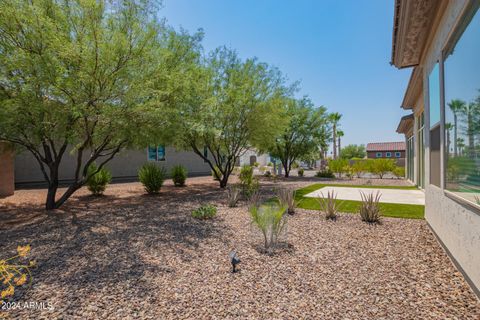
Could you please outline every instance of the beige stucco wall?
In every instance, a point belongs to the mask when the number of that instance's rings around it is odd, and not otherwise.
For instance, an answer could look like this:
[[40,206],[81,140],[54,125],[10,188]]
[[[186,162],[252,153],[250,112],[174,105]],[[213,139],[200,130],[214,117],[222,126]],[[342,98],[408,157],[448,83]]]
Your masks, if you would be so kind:
[[[478,292],[480,288],[480,213],[447,197],[442,189],[429,184],[429,147],[430,143],[429,139],[428,86],[428,76],[437,60],[441,57],[442,51],[460,18],[465,7],[469,2],[466,0],[450,1],[442,18],[435,28],[435,32],[431,34],[431,38],[421,62],[424,72],[424,103],[426,107],[425,117],[426,159],[426,209],[425,213],[427,221],[458,265],[466,275]],[[443,148],[441,154],[443,155]]]
[[[141,150],[125,150],[112,159],[106,166],[112,173],[114,180],[131,179],[135,179],[139,168],[147,162],[147,149]],[[160,161],[155,163],[166,168],[167,172],[175,165],[179,164],[186,167],[190,176],[210,174],[210,167],[197,155],[189,151],[177,151],[173,148],[167,146],[166,151],[166,161]],[[26,151],[16,156],[15,163],[15,183],[20,184],[29,184],[44,183],[44,179],[38,163],[31,154]],[[76,159],[68,153],[63,160],[60,169],[60,180],[68,180],[73,178],[75,163]]]

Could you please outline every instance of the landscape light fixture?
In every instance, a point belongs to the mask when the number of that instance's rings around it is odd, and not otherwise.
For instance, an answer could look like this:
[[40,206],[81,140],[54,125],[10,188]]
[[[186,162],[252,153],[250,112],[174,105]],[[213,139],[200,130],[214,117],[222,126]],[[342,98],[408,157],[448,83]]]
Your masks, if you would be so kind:
[[229,253],[229,255],[230,261],[232,265],[232,273],[233,273],[237,272],[236,265],[240,263],[242,261],[238,258],[237,254],[238,253],[234,250]]

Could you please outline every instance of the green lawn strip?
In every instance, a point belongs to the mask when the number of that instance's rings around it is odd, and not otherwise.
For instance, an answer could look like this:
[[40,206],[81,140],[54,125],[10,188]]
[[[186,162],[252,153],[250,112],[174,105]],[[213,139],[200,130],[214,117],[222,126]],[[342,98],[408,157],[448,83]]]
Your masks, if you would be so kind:
[[[353,187],[358,188],[363,187],[367,188],[392,189],[415,190],[417,187],[387,187],[383,186],[379,187],[375,186],[353,186],[349,185],[323,184],[314,184],[296,191],[296,196],[297,207],[310,210],[319,210],[320,206],[316,198],[303,197],[307,194],[324,187],[328,186],[333,187],[337,186],[346,187]],[[422,205],[401,204],[389,203],[380,203],[383,216],[399,218],[420,219],[424,219],[424,206]],[[359,207],[361,203],[360,201],[346,200],[336,200],[340,207],[340,212],[351,213],[358,213]]]

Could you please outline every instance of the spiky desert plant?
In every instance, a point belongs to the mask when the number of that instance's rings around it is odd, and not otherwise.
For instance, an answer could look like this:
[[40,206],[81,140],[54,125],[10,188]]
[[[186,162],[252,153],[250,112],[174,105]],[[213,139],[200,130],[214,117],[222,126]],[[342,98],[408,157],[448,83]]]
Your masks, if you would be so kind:
[[86,184],[88,189],[93,195],[98,196],[103,194],[105,190],[107,185],[111,182],[112,177],[110,172],[105,168],[98,169],[95,163],[93,163],[87,168],[89,177]]
[[237,204],[240,198],[241,192],[241,188],[237,185],[231,185],[227,187],[227,194],[228,206],[231,207],[235,207]]
[[145,191],[149,194],[158,194],[164,182],[166,177],[166,173],[164,168],[158,166],[153,163],[148,163],[143,165],[140,169],[138,173],[139,179],[144,187]]
[[217,208],[214,205],[210,204],[206,204],[208,205],[203,205],[200,207],[192,211],[192,217],[199,219],[210,219],[216,216],[217,212]]
[[474,197],[475,199],[475,201],[477,205],[480,205],[480,197],[476,196]]
[[275,204],[267,204],[269,205],[253,206],[250,208],[250,212],[253,224],[260,230],[263,236],[265,251],[270,252],[275,248],[279,238],[284,231],[287,223],[287,216],[286,218],[287,207]]
[[325,215],[326,220],[336,220],[339,210],[340,206],[338,202],[337,201],[337,196],[333,190],[327,192],[326,198],[322,192],[320,197],[317,198],[320,208],[320,209]]
[[381,195],[379,191],[375,193],[366,194],[361,191],[360,192],[362,200],[359,212],[362,221],[369,223],[378,223],[381,215],[380,201]]

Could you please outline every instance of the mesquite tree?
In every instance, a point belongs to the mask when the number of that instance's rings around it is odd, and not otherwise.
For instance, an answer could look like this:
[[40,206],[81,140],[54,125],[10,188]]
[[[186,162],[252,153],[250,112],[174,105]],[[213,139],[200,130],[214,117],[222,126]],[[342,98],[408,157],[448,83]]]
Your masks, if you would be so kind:
[[283,124],[279,110],[278,104],[286,90],[283,85],[284,80],[278,70],[272,68],[254,59],[241,60],[234,51],[224,48],[219,48],[198,64],[190,77],[190,87],[186,100],[175,105],[178,112],[178,123],[182,124],[178,132],[178,145],[192,150],[210,166],[219,182],[221,188],[226,187],[230,176],[239,158],[249,147],[254,146],[274,137]]
[[277,136],[274,142],[268,149],[271,156],[278,158],[281,162],[285,172],[284,175],[288,178],[293,163],[298,160],[310,160],[312,154],[318,154],[320,150],[324,149],[331,138],[331,132],[329,118],[325,108],[323,106],[315,108],[311,100],[306,97],[298,100],[291,98],[285,99],[285,104],[286,114],[289,122],[285,129],[281,134]]
[[[142,117],[143,104],[148,98],[149,76],[155,72],[159,26],[151,15],[148,1],[50,0],[27,1],[23,0],[5,0],[0,3],[0,139],[9,141],[29,151],[37,161],[48,185],[46,210],[57,209],[96,172],[87,169],[96,160],[98,171],[120,151],[134,142]],[[68,152],[75,157],[73,180],[61,196],[57,197],[59,182],[59,167]]]

